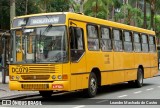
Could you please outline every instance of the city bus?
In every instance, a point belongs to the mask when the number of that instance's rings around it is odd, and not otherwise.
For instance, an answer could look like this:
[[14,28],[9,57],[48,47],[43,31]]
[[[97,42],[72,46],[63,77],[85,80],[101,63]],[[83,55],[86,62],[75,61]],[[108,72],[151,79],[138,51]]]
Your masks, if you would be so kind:
[[42,97],[50,97],[56,91],[66,92],[75,91],[82,91],[86,96],[91,97],[96,96],[98,87],[106,85],[110,85],[120,83],[127,82],[134,87],[142,87],[143,83],[143,79],[152,77],[158,73],[158,63],[156,45],[156,39],[154,31],[144,29],[115,22],[110,21],[96,18],[84,15],[84,14],[68,12],[57,12],[53,13],[46,13],[27,15],[16,17],[14,18],[11,30],[10,54],[9,75],[10,80],[9,83],[9,87],[11,90],[26,91],[38,91]]

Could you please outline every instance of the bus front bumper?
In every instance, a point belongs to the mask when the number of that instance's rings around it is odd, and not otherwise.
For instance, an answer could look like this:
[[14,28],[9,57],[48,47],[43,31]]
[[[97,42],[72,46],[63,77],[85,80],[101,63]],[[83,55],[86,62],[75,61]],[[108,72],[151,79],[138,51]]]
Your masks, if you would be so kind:
[[43,91],[41,90],[46,91],[52,90],[55,91],[53,90],[60,91],[70,91],[69,82],[70,81],[61,81],[45,82],[46,81],[42,82],[35,82],[37,81],[31,82],[25,82],[13,81],[9,81],[9,86],[10,90],[14,90],[25,91]]

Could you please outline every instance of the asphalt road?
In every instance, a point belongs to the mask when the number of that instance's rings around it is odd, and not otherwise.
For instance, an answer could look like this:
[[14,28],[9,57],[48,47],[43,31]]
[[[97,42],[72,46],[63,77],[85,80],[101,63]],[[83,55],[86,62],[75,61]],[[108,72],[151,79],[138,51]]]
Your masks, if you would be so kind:
[[[17,101],[23,101],[21,102],[28,101],[37,101],[42,103],[42,105],[48,105],[45,107],[66,108],[89,108],[102,107],[106,108],[106,105],[111,107],[118,106],[116,105],[125,107],[129,106],[131,107],[131,108],[135,106],[138,107],[138,106],[142,108],[142,107],[149,108],[152,104],[152,108],[159,108],[160,106],[160,76],[156,76],[156,77],[145,79],[144,78],[144,83],[143,87],[139,88],[135,88],[128,84],[129,83],[125,83],[109,86],[105,86],[100,88],[98,92],[97,96],[91,99],[88,99],[84,97],[82,92],[64,93],[57,94],[53,94],[51,98],[43,98],[39,95],[24,97],[23,96],[16,99],[14,100]],[[124,106],[124,101],[132,102],[134,103],[125,104]],[[143,101],[145,102],[144,105],[141,105],[142,100]],[[114,102],[119,102],[118,104],[114,104]],[[14,97],[10,97],[7,99],[11,99]],[[131,105],[132,105],[134,106],[130,106]]]

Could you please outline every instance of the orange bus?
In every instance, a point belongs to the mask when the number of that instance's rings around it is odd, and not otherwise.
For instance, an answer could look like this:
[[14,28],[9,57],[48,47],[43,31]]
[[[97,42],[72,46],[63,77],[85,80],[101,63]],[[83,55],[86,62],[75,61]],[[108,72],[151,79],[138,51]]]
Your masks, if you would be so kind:
[[9,72],[10,79],[9,86],[11,90],[28,91],[38,91],[44,97],[48,97],[52,95],[53,91],[66,91],[83,90],[88,97],[92,97],[96,96],[98,86],[111,85],[116,83],[127,82],[131,83],[137,87],[141,87],[143,84],[143,79],[152,77],[158,73],[157,53],[155,39],[156,41],[155,32],[153,31],[144,29],[127,25],[105,20],[91,17],[80,14],[73,13],[67,12],[62,12],[58,13],[49,13],[37,14],[21,16],[14,18],[13,24],[11,30],[11,46]]

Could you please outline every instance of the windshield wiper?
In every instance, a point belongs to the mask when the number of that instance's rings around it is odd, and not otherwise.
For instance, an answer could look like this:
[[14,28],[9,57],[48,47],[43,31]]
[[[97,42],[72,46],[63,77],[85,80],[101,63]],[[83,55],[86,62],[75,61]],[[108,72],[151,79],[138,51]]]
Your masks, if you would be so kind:
[[[53,26],[50,24],[45,28],[45,29],[42,33],[40,29],[40,32],[39,39],[37,34],[36,36],[35,39],[36,37],[35,42],[35,51],[34,51],[35,53],[34,56],[35,54],[34,59],[35,57],[35,62],[37,62],[38,56],[37,58],[38,54],[40,53],[36,51],[39,50],[42,39],[42,37],[46,32],[47,31]],[[38,61],[41,61],[40,58]],[[38,39],[38,43],[37,40],[37,38]],[[38,44],[39,44],[39,45],[38,46]],[[37,53],[37,56],[36,55]]]

